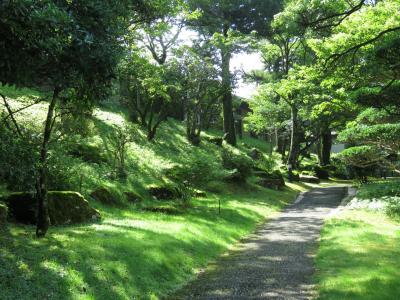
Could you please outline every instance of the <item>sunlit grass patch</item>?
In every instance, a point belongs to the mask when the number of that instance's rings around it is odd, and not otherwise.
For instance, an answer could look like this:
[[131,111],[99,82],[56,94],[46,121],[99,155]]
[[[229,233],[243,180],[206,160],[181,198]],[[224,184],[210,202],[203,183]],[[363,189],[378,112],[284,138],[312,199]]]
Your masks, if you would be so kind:
[[319,299],[400,299],[400,293],[399,279],[400,275],[400,223],[393,222],[382,213],[367,211],[346,211],[337,218],[328,221],[322,232],[321,242],[316,261],[317,273],[316,279],[319,287]]
[[[132,206],[124,209],[102,207],[104,219],[102,223],[97,224],[52,228],[47,238],[40,240],[34,239],[32,227],[10,225],[0,236],[0,287],[2,299],[131,299],[135,297],[143,299],[157,298],[172,291],[194,276],[199,269],[234,245],[240,238],[254,230],[257,224],[272,216],[294,199],[296,192],[289,188],[282,192],[269,190],[253,186],[238,186],[226,184],[223,188],[224,194],[210,194],[207,198],[193,199],[193,207],[184,214],[175,216],[144,212]],[[221,214],[218,213],[218,201],[221,201]]]

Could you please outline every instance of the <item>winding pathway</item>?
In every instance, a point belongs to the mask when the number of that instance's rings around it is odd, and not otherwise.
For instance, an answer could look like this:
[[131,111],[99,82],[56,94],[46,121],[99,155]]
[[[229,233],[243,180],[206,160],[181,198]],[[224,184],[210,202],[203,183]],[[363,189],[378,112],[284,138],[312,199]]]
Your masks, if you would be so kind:
[[343,187],[332,187],[328,188],[319,188],[306,193],[277,217],[269,222],[254,234],[245,240],[228,256],[222,258],[212,265],[193,282],[169,299],[297,299],[311,299],[314,294],[314,286],[312,280],[314,269],[313,254],[317,246],[321,228],[326,217],[332,210],[337,207],[345,196],[347,189]]

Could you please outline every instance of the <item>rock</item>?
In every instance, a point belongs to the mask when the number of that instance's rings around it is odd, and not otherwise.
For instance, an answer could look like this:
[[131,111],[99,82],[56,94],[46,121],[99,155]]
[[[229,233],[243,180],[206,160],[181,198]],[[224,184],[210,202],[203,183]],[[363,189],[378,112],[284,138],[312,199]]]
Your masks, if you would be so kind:
[[[48,194],[48,206],[51,225],[61,225],[74,224],[97,220],[101,219],[100,213],[89,205],[88,201],[80,194],[75,192],[66,192],[50,191]],[[36,224],[37,206],[37,202],[34,193],[13,193],[4,199],[9,208],[9,214],[15,221],[26,224]]]
[[176,215],[181,214],[181,211],[178,209],[174,207],[168,206],[156,206],[154,207],[147,207],[143,208],[143,211],[158,213],[161,213],[169,215]]
[[182,197],[182,193],[175,187],[169,186],[160,186],[152,185],[148,187],[148,191],[150,195],[154,198],[158,200],[172,200],[177,199]]
[[300,180],[301,182],[316,183],[320,183],[320,179],[318,177],[307,175],[300,175]]
[[196,190],[194,193],[194,197],[199,198],[203,198],[207,197],[207,194],[203,191]]
[[281,179],[267,178],[262,178],[256,183],[259,185],[263,187],[272,189],[277,190],[281,190],[285,185],[284,181],[283,180],[283,185]]
[[87,144],[83,144],[79,143],[72,146],[69,152],[70,155],[74,157],[80,158],[84,161],[89,163],[93,163],[100,164],[106,162],[107,160],[99,147],[93,145]]
[[0,203],[0,224],[2,224],[6,223],[8,214],[8,208],[4,203]]
[[329,179],[329,171],[330,167],[327,167],[319,166],[318,165],[314,167],[314,171],[316,175],[319,179]]
[[97,189],[90,194],[91,197],[97,201],[105,205],[114,206],[120,204],[120,201],[107,189],[102,187]]
[[223,138],[219,137],[209,137],[207,138],[208,142],[209,142],[216,145],[220,147],[222,147],[223,142]]
[[228,175],[224,177],[224,180],[228,182],[234,182],[239,183],[247,181],[245,179],[239,170],[235,169],[234,170],[230,170]]
[[139,195],[134,192],[125,192],[124,194],[126,198],[129,203],[133,203],[134,204],[142,202],[143,199],[142,199],[140,195]]
[[283,189],[285,186],[285,181],[282,175],[279,171],[275,171],[271,173],[269,173],[265,171],[255,171],[254,174],[259,177],[260,177],[260,180],[256,183],[259,185],[264,187],[273,189],[278,190]]
[[263,155],[261,151],[256,148],[252,148],[249,153],[248,155],[254,160],[260,160],[262,156]]
[[91,221],[99,221],[101,218],[100,212],[90,206],[89,203],[81,194],[74,192],[49,192],[49,213],[52,226],[53,225],[57,225],[74,224],[86,222]]

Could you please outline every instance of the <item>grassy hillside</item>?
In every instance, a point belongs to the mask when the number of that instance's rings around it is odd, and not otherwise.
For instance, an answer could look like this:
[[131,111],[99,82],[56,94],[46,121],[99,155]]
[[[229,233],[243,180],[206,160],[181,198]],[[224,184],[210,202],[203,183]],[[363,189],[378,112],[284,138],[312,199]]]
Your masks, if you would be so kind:
[[[144,131],[136,127],[133,142],[129,144],[126,164],[127,178],[123,180],[115,179],[109,139],[127,124],[125,110],[114,103],[103,105],[95,110],[94,117],[82,134],[65,137],[61,136],[51,144],[52,162],[52,184],[79,191],[101,212],[103,219],[101,223],[64,227],[52,227],[47,238],[40,240],[34,239],[33,227],[10,224],[2,230],[0,238],[0,279],[1,299],[131,299],[137,297],[141,299],[157,298],[172,291],[189,280],[212,259],[223,253],[239,239],[254,230],[258,223],[265,221],[294,199],[298,191],[307,190],[310,186],[303,184],[291,184],[283,191],[273,191],[254,185],[251,177],[246,184],[231,184],[221,180],[226,173],[222,165],[222,148],[205,141],[198,147],[194,147],[186,141],[184,124],[171,120],[162,125],[154,142],[147,142]],[[144,211],[145,207],[160,206],[181,206],[176,201],[162,202],[154,200],[147,192],[147,186],[157,184],[173,184],[168,174],[170,170],[178,167],[189,172],[198,170],[196,188],[205,191],[206,197],[192,199],[190,204],[173,215]],[[18,122],[39,134],[47,103],[43,102],[17,115]],[[2,87],[1,92],[13,99],[9,102],[15,109],[42,95],[28,90],[21,91]],[[116,196],[120,204],[112,207],[101,204],[90,198],[90,193],[100,187],[106,187]],[[247,137],[240,142],[238,153],[244,156],[252,146],[269,153],[269,144]],[[144,200],[139,204],[128,204],[124,192],[134,192],[141,195]],[[266,164],[273,165],[274,161],[265,155]],[[204,135],[215,136],[220,132],[211,132]],[[218,210],[219,202],[222,208],[220,216]],[[78,149],[79,155],[70,155]]]

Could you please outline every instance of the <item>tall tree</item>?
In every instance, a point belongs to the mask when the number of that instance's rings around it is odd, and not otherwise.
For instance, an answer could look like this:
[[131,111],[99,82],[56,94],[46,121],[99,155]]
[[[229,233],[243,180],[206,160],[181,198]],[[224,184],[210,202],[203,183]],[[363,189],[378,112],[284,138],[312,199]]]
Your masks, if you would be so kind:
[[232,100],[232,81],[230,69],[231,60],[233,52],[237,51],[238,41],[237,34],[249,34],[254,31],[260,35],[266,35],[269,31],[269,24],[272,19],[273,15],[279,11],[282,1],[274,0],[245,0],[220,0],[216,1],[206,0],[188,0],[189,7],[192,11],[196,11],[200,14],[196,19],[192,19],[189,23],[206,36],[215,38],[217,47],[220,53],[221,79],[222,77],[224,130],[227,142],[232,145],[236,145],[236,139]]

